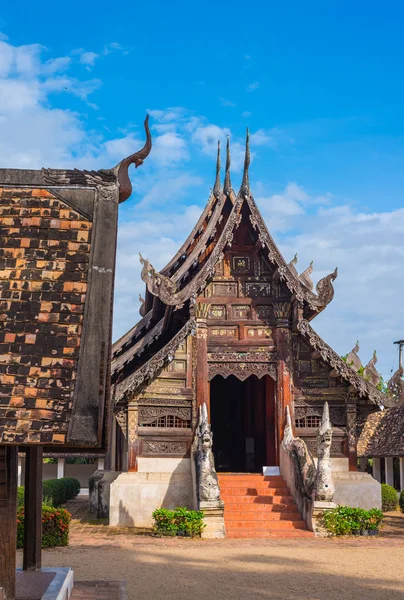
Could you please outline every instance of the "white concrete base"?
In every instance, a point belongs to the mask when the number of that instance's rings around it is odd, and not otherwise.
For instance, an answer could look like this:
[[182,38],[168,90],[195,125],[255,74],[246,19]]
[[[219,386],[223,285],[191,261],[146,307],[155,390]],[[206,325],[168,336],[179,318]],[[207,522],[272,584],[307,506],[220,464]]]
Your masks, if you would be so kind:
[[[331,460],[331,468],[333,473],[345,472],[349,472],[349,459],[346,457],[333,457],[329,460]],[[317,461],[319,460],[315,456],[314,461],[317,467]]]
[[194,495],[191,470],[191,459],[159,458],[139,458],[139,471],[135,473],[122,473],[110,485],[110,510],[109,521],[111,526],[122,526],[144,528],[151,528],[153,524],[152,514],[155,509],[160,508],[174,509],[180,507],[194,508]]
[[381,509],[382,505],[381,494],[381,484],[374,479],[371,475],[361,472],[334,472],[335,492],[333,500],[336,504],[347,506],[367,509],[376,508]]
[[201,502],[199,508],[204,512],[204,521],[205,527],[201,535],[202,538],[209,539],[220,539],[226,537],[225,531],[224,514],[224,503],[220,501],[216,502]]
[[279,476],[280,474],[280,470],[279,466],[264,466],[263,469],[263,475],[266,476]]

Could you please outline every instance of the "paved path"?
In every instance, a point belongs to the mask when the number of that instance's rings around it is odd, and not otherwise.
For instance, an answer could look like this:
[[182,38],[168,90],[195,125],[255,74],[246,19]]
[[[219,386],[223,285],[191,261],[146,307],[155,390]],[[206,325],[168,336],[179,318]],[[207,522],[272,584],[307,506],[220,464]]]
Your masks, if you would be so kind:
[[[44,551],[43,562],[45,566],[72,566],[76,581],[126,581],[129,600],[324,600],[385,600],[390,598],[404,600],[404,535],[399,533],[403,519],[398,512],[391,515],[383,536],[377,538],[270,540],[201,540],[158,538],[133,534],[133,530],[108,528],[101,523],[89,524],[82,503],[75,508],[76,519],[72,525],[70,547]],[[99,593],[88,598],[103,600],[100,588]],[[75,600],[87,600],[86,596],[78,596]]]

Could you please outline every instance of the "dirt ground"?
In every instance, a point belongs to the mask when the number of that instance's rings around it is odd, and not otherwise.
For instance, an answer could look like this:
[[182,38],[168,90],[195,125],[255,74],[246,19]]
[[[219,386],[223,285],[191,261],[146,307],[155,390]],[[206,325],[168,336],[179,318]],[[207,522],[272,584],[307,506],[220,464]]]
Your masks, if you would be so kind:
[[161,539],[148,536],[134,535],[128,530],[111,530],[101,523],[88,523],[83,508],[79,507],[72,527],[70,547],[43,551],[43,566],[72,566],[76,580],[126,580],[129,600],[223,600],[267,599],[278,600],[383,600],[404,600],[404,517],[397,513],[389,513],[382,536],[374,538],[277,540],[209,540]]

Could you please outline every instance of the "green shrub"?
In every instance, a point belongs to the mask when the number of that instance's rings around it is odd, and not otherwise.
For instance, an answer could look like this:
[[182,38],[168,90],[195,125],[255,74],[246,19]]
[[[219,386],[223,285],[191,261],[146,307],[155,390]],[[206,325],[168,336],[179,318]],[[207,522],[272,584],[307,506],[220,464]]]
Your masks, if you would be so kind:
[[400,494],[399,499],[399,505],[402,512],[404,512],[404,489],[403,489]]
[[185,508],[177,508],[174,510],[170,510],[162,508],[154,511],[152,515],[154,522],[154,532],[160,535],[173,536],[200,537],[205,526],[203,522],[203,512],[199,511],[189,510]]
[[[69,500],[74,499],[78,494],[80,490],[80,484],[78,480],[74,478],[63,478],[59,479],[52,479],[43,481],[43,500],[45,505],[58,507]],[[18,506],[24,506],[24,487],[18,487]]]
[[383,518],[383,513],[378,509],[365,510],[360,508],[353,508],[345,506],[339,506],[336,508],[324,513],[323,518],[324,526],[331,534],[336,536],[347,535],[354,533],[360,533],[369,530],[377,530]]
[[382,487],[382,509],[384,512],[389,511],[393,511],[397,509],[398,501],[398,496],[396,490],[391,486],[387,484],[382,484],[381,489]]
[[[61,546],[67,546],[69,537],[69,526],[71,515],[66,509],[43,505],[42,508],[42,548]],[[23,548],[24,542],[24,507],[19,507],[17,513],[17,548]]]
[[24,488],[25,487],[21,486],[17,488],[17,507],[24,506]]

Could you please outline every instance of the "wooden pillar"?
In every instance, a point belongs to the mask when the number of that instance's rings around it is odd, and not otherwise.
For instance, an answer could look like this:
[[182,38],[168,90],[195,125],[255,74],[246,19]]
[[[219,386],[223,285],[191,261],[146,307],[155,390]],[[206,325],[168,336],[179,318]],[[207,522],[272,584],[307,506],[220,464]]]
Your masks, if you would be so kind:
[[128,406],[128,429],[127,427],[128,435],[128,472],[138,472],[138,459],[140,451],[140,442],[138,434],[138,407],[137,403],[130,403]]
[[199,408],[205,402],[207,406],[209,419],[210,419],[210,400],[208,374],[207,345],[208,330],[207,325],[207,320],[210,304],[198,303],[195,310],[196,324],[196,352],[197,356],[196,377],[196,393],[197,405]]
[[18,450],[17,446],[0,446],[0,598],[3,600],[15,600],[15,594],[16,547],[16,533],[17,527],[16,518],[17,504]]
[[36,570],[41,568],[42,528],[42,480],[43,450],[42,446],[29,446],[26,451],[25,480],[24,503],[24,540],[23,563],[23,569],[31,571]]
[[277,428],[277,452],[279,452],[279,445],[283,438],[286,419],[286,406],[290,407],[292,417],[293,415],[292,379],[290,370],[291,358],[291,332],[290,327],[291,307],[289,303],[278,303],[274,305],[274,314],[277,321],[276,338],[278,361],[277,369],[276,396]]
[[265,413],[266,435],[266,466],[275,466],[279,465],[278,446],[277,435],[278,437],[277,426],[277,418],[275,400],[275,384],[272,378],[268,374],[265,378]]
[[348,445],[349,471],[357,471],[357,437],[356,433],[357,425],[357,408],[356,403],[347,403],[347,423]]

